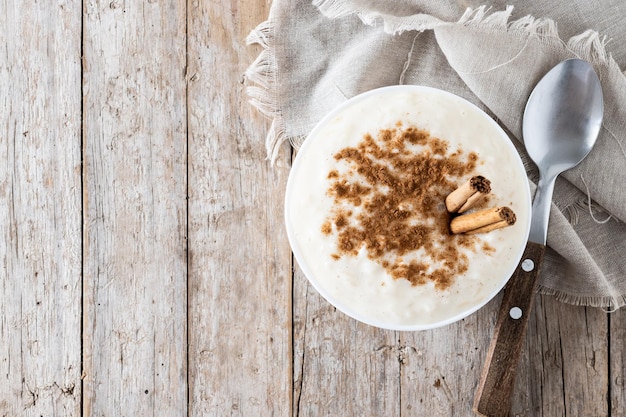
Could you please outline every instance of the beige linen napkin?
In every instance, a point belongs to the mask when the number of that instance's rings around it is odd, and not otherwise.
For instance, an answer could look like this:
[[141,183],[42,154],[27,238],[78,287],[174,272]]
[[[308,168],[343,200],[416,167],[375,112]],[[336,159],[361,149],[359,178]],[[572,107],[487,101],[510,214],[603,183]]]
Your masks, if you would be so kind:
[[557,182],[551,214],[547,252],[540,278],[540,291],[569,303],[618,309],[626,304],[626,189],[626,77],[619,67],[626,62],[626,3],[620,1],[563,1],[524,2],[514,8],[495,1],[483,6],[462,1],[448,3],[431,0],[343,0],[292,1],[274,0],[268,20],[252,31],[247,41],[260,44],[265,48],[246,73],[251,103],[273,120],[266,142],[269,159],[275,158],[280,145],[287,139],[297,147],[310,130],[326,113],[352,96],[377,87],[396,84],[419,84],[445,89],[465,98],[487,111],[507,130],[525,162],[532,188],[537,178],[536,170],[524,151],[521,132],[521,121],[526,100],[537,81],[558,62],[569,57],[579,57],[592,63],[599,75],[604,91],[605,115],[599,139],[593,151],[582,164],[562,175]]

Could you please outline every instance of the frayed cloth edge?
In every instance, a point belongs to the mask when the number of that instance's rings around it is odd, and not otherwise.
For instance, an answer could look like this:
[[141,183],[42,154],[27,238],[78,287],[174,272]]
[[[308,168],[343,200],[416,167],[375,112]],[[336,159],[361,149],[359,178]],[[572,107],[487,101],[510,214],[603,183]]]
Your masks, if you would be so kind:
[[287,138],[285,134],[285,125],[278,97],[278,67],[274,53],[274,33],[275,25],[270,12],[270,17],[250,32],[246,39],[248,45],[256,44],[261,46],[262,50],[255,60],[244,72],[244,78],[246,85],[246,93],[249,98],[249,103],[270,120],[271,124],[265,139],[266,154],[272,165],[275,163],[281,145]]
[[335,19],[352,15],[356,16],[365,24],[371,26],[376,26],[382,24],[385,32],[391,34],[399,34],[403,32],[413,30],[420,31],[430,30],[447,22],[427,14],[418,14],[410,16],[393,16],[384,14],[377,11],[369,10],[358,10],[353,6],[349,0],[342,1],[334,0],[315,0],[311,3],[318,8],[323,15],[330,19]]
[[626,295],[621,295],[617,297],[605,296],[589,296],[568,294],[555,289],[543,286],[539,284],[537,287],[537,292],[541,294],[554,297],[558,301],[567,304],[578,306],[587,306],[601,308],[606,312],[614,312],[626,306]]
[[446,22],[426,14],[418,14],[410,16],[396,16],[386,15],[376,11],[355,8],[350,1],[328,0],[314,0],[313,3],[327,18],[334,19],[351,15],[356,15],[366,24],[373,26],[382,24],[386,33],[397,34],[411,30],[422,31],[434,29],[440,26],[457,24],[477,28],[488,28],[510,32],[522,33],[535,38],[546,45],[559,45],[573,55],[596,65],[607,65],[622,72],[606,49],[607,37],[591,29],[572,37],[566,42],[560,38],[556,22],[548,18],[538,18],[528,15],[510,22],[513,8],[510,4],[504,10],[494,11],[489,7],[483,5],[476,8],[468,8],[457,22]]

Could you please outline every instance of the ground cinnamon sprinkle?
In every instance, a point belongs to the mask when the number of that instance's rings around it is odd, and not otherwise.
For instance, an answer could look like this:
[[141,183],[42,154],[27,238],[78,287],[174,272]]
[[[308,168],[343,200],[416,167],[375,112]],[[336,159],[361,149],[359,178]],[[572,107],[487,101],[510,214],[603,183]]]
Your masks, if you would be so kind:
[[[452,235],[449,231],[449,215],[443,203],[446,195],[456,188],[478,165],[478,155],[474,153],[465,154],[460,150],[450,151],[448,142],[432,136],[427,131],[397,123],[395,128],[381,130],[374,136],[367,134],[357,146],[344,148],[335,154],[334,158],[348,169],[331,171],[327,177],[330,183],[327,193],[336,201],[334,208],[321,230],[328,236],[334,231],[337,237],[337,253],[332,257],[355,256],[364,246],[368,257],[378,263],[395,279],[408,279],[414,286],[433,281],[437,289],[449,288],[456,276],[468,270],[469,260],[458,248],[490,251],[486,247],[476,248],[476,237],[466,235]],[[423,256],[405,262],[404,256],[420,252],[439,263],[435,268],[420,260]]]

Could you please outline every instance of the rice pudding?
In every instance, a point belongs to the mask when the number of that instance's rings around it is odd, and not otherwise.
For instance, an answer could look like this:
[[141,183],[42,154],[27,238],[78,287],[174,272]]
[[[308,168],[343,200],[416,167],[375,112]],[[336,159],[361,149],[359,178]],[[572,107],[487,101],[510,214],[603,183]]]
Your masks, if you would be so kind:
[[[425,87],[397,86],[374,90],[349,101],[324,119],[310,134],[294,162],[288,182],[285,211],[288,235],[297,261],[315,288],[331,303],[352,317],[379,327],[403,330],[414,330],[439,326],[462,318],[486,303],[503,287],[520,259],[528,236],[530,205],[529,185],[521,161],[510,141],[497,124],[472,104],[449,93]],[[471,234],[452,234],[449,227],[453,215],[446,210],[445,197],[470,178],[477,175],[489,178],[492,191],[476,205],[476,209],[503,206],[515,213],[517,221],[511,226],[485,233]]]

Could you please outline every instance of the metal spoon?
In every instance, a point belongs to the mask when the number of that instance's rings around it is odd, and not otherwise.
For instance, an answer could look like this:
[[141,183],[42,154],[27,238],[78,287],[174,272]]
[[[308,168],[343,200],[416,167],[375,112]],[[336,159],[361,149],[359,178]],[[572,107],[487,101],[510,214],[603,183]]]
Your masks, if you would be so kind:
[[551,200],[556,178],[560,173],[577,165],[588,155],[596,141],[603,117],[603,97],[599,79],[590,64],[578,59],[569,59],[558,64],[543,77],[532,92],[526,106],[523,122],[523,136],[528,153],[539,169],[540,176],[533,203],[529,241],[517,269],[506,286],[496,325],[474,401],[474,412],[479,415],[493,417],[508,416],[515,377],[515,370],[525,338],[525,333],[534,297],[536,281],[545,250]]

